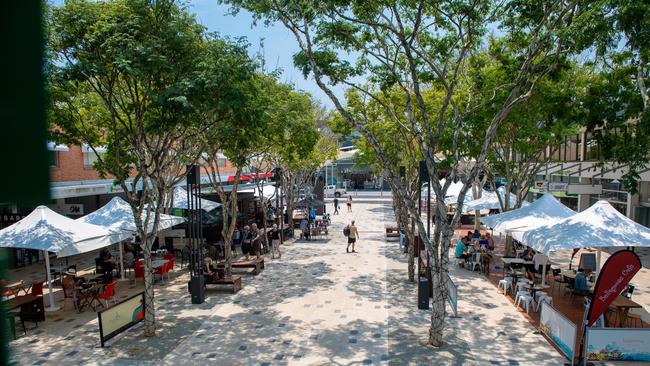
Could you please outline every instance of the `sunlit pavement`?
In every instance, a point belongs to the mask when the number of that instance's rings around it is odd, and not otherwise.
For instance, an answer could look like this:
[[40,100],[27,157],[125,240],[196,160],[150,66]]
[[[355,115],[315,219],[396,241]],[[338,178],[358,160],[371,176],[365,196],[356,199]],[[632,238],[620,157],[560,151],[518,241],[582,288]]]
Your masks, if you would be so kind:
[[[341,215],[334,216],[328,237],[307,242],[299,241],[286,246],[281,260],[267,260],[266,269],[258,276],[244,275],[244,289],[235,295],[209,291],[206,303],[198,306],[189,304],[183,275],[171,284],[163,302],[157,305],[162,326],[156,339],[144,339],[141,329],[131,329],[105,349],[98,348],[96,320],[85,324],[66,338],[50,339],[33,335],[13,343],[16,353],[13,359],[23,365],[47,360],[47,364],[137,364],[298,365],[412,365],[562,365],[564,360],[487,280],[477,273],[455,268],[452,277],[459,287],[459,318],[448,318],[449,329],[445,331],[445,345],[437,349],[426,346],[430,311],[417,310],[416,284],[407,283],[406,260],[397,242],[385,242],[384,223],[393,221],[391,205],[356,203],[351,214],[344,206]],[[356,253],[345,253],[346,239],[342,234],[343,225],[355,219],[361,235]],[[26,349],[36,345],[39,352],[30,356]]]

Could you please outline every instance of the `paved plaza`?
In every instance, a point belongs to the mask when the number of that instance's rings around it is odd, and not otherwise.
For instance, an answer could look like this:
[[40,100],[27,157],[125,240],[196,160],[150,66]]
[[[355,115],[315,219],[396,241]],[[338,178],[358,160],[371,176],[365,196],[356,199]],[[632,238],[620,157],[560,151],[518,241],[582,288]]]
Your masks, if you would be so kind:
[[[267,260],[266,268],[259,276],[243,275],[244,289],[235,295],[208,290],[208,300],[202,305],[190,305],[186,274],[178,275],[163,287],[157,285],[157,314],[160,329],[156,338],[143,338],[141,327],[133,328],[109,343],[109,348],[99,348],[97,318],[73,326],[70,332],[59,334],[40,328],[11,343],[12,360],[18,364],[60,364],[245,365],[562,365],[565,360],[481,274],[453,269],[452,276],[459,288],[459,318],[449,318],[444,347],[437,349],[425,346],[431,312],[417,309],[416,285],[407,281],[405,254],[401,253],[398,243],[385,241],[384,223],[394,222],[391,205],[383,203],[355,203],[354,212],[333,216],[329,237],[311,241],[298,241],[287,243],[281,260]],[[356,220],[361,236],[356,253],[346,254],[342,227],[352,219]]]

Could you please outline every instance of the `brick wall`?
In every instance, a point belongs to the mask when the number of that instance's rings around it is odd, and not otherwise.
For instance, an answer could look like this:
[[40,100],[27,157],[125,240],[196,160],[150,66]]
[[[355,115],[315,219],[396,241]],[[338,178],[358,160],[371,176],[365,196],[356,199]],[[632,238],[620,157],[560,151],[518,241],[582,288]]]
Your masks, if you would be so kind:
[[[102,179],[97,172],[91,167],[84,167],[84,154],[80,146],[69,145],[69,151],[65,151],[57,152],[58,156],[57,167],[50,167],[50,177],[52,182],[80,181],[89,180],[95,180]],[[234,174],[235,170],[230,161],[227,161],[225,167],[220,167],[219,170],[222,175],[230,174]],[[206,174],[205,168],[201,174]],[[110,179],[113,177],[109,176],[105,179]]]

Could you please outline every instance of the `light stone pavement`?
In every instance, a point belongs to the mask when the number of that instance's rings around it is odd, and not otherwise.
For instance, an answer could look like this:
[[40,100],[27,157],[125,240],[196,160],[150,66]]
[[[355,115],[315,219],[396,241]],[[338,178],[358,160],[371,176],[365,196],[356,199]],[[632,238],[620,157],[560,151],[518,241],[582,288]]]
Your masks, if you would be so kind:
[[[286,246],[281,260],[267,261],[266,268],[259,276],[244,276],[244,289],[235,295],[209,292],[206,303],[198,306],[189,304],[184,279],[180,278],[168,286],[175,291],[166,295],[167,301],[158,305],[158,316],[163,326],[155,340],[143,339],[141,329],[135,328],[116,340],[106,349],[97,348],[97,320],[84,325],[66,337],[50,340],[29,335],[11,344],[16,352],[12,360],[20,364],[42,363],[49,364],[125,364],[186,365],[201,364],[236,365],[562,365],[565,361],[557,352],[483,276],[461,269],[453,269],[452,276],[459,288],[459,318],[449,318],[443,347],[436,349],[424,345],[427,337],[430,312],[417,309],[416,285],[407,282],[405,255],[400,252],[398,242],[385,242],[384,223],[393,221],[392,209],[386,204],[359,203],[353,205],[354,212],[334,216],[329,237],[309,242],[298,241]],[[346,254],[342,227],[352,219],[356,220],[361,236],[356,253]],[[28,351],[29,347],[38,349],[38,354]]]

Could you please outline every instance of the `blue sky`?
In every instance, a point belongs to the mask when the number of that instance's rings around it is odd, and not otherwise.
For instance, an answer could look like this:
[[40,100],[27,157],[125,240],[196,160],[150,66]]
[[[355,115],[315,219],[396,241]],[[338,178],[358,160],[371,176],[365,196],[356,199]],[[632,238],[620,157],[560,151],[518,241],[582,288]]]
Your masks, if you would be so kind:
[[[235,16],[227,15],[230,6],[217,4],[217,0],[191,0],[189,10],[196,15],[197,21],[207,27],[210,32],[217,32],[223,36],[236,37],[245,37],[251,45],[249,49],[251,56],[262,52],[266,61],[266,72],[278,69],[282,71],[280,81],[294,85],[296,89],[303,90],[309,93],[327,107],[331,109],[333,105],[329,99],[320,89],[311,78],[305,79],[300,71],[294,67],[292,57],[298,50],[297,42],[291,33],[280,24],[268,27],[261,24],[253,27],[253,19],[251,14],[243,10]],[[49,3],[57,6],[63,4],[64,0],[50,0]],[[342,90],[335,88],[338,96],[343,97]]]
[[251,45],[250,50],[251,55],[261,52],[265,58],[267,72],[279,68],[282,72],[280,81],[292,84],[298,89],[309,92],[316,99],[329,108],[334,107],[329,99],[318,87],[311,77],[306,80],[300,71],[294,67],[292,57],[298,50],[298,45],[293,35],[282,24],[266,27],[263,23],[253,27],[253,19],[251,14],[243,10],[235,16],[227,15],[230,6],[218,4],[216,0],[193,0],[190,6],[190,11],[195,14],[199,22],[207,27],[210,31],[217,32],[224,36],[238,37],[245,36]]

